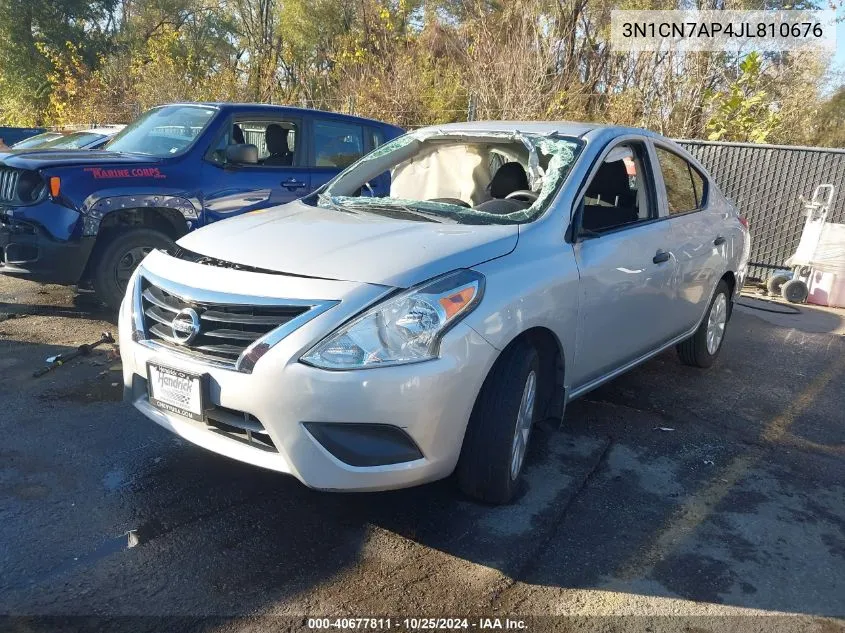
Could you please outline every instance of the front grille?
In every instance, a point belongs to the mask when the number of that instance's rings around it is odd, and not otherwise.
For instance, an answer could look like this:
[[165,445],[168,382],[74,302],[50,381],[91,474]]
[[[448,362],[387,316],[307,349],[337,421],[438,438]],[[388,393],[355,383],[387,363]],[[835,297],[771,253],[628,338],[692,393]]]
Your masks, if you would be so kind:
[[9,202],[14,202],[17,198],[17,188],[20,175],[20,171],[12,168],[0,168],[0,201]]
[[[234,366],[243,352],[256,341],[277,328],[308,311],[311,306],[287,305],[258,306],[189,301],[158,287],[141,276],[141,303],[145,339],[170,347],[178,351]],[[173,328],[174,317],[181,312],[191,309],[198,315],[199,325],[198,332],[186,342],[180,342],[186,335]]]

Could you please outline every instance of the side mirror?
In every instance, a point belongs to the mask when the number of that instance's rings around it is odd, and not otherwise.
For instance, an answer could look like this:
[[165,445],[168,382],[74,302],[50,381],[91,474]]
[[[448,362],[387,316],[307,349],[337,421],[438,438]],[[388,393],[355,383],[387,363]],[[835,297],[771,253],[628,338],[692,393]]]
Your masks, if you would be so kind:
[[225,154],[226,164],[258,164],[258,150],[256,146],[251,144],[235,144],[226,146]]

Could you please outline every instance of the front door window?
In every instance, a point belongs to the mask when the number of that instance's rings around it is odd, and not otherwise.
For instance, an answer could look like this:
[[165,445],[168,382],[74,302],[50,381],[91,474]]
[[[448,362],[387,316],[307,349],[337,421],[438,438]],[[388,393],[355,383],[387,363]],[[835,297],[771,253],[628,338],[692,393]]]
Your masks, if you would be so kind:
[[640,144],[617,145],[605,158],[591,182],[585,194],[582,216],[582,227],[592,232],[603,232],[657,217],[656,210],[650,202],[644,168],[646,154],[644,147]]

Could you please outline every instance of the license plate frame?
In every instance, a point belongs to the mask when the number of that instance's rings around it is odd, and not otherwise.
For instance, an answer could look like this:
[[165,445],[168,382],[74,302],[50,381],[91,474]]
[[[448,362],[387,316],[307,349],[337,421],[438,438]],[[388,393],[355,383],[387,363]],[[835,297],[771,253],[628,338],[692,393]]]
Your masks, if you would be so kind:
[[[208,383],[207,374],[199,374],[172,367],[155,362],[147,362],[147,390],[149,402],[158,409],[197,421],[206,422],[207,385]],[[191,390],[187,397],[182,405],[175,403],[172,396],[170,401],[159,398],[166,395],[155,387],[154,377],[162,374],[170,375],[176,379],[189,381]]]

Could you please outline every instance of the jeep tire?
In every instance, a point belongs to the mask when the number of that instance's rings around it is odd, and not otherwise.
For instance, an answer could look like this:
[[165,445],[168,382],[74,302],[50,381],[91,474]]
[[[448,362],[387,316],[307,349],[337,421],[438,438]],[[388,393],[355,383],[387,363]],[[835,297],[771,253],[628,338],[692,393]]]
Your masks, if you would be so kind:
[[117,310],[125,294],[128,282],[135,269],[145,256],[154,249],[167,249],[173,246],[173,241],[164,233],[151,229],[142,228],[122,231],[111,236],[109,242],[100,255],[94,267],[92,278],[93,285],[97,298],[111,310]]

